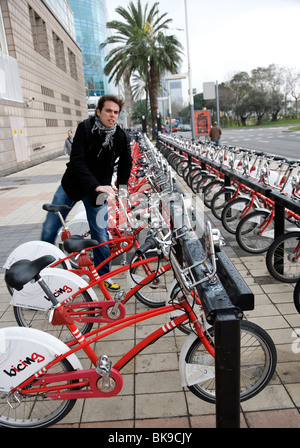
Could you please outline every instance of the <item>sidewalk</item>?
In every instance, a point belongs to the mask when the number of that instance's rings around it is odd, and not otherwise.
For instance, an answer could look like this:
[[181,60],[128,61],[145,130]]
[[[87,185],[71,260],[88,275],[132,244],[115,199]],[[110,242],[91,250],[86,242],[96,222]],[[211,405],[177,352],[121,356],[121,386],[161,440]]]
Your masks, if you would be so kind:
[[[139,355],[122,370],[124,385],[120,395],[109,399],[78,400],[72,411],[58,426],[85,428],[97,427],[108,428],[215,428],[215,406],[200,400],[187,389],[182,390],[178,368],[178,356],[186,337],[182,332],[177,331],[169,333]],[[277,347],[278,361],[276,374],[269,385],[257,396],[241,404],[241,428],[300,428],[300,341],[296,345],[293,331],[300,328],[300,317],[293,304],[293,285],[279,283],[268,274],[263,255],[253,256],[242,251],[238,246],[234,238],[221,228],[221,224],[207,211],[207,216],[212,222],[214,227],[219,227],[227,243],[225,250],[255,295],[255,310],[245,313],[246,317],[264,328],[273,339]],[[12,308],[9,304],[10,298],[5,285],[3,264],[11,251],[23,242],[40,239],[41,226],[46,214],[42,209],[42,203],[50,202],[63,174],[68,157],[63,156],[0,179],[0,239],[1,243],[0,300],[0,327],[16,326]],[[133,343],[152,331],[155,323],[159,325],[166,321],[152,318],[149,324],[139,324],[134,328],[129,328],[101,343],[99,354],[106,354],[113,359],[129,349]],[[132,299],[127,307],[128,314],[144,310],[145,306]],[[127,289],[125,274],[118,279],[122,288]],[[89,367],[83,354],[81,361],[85,369]],[[299,350],[292,350],[292,343]],[[182,184],[182,189],[188,189]]]

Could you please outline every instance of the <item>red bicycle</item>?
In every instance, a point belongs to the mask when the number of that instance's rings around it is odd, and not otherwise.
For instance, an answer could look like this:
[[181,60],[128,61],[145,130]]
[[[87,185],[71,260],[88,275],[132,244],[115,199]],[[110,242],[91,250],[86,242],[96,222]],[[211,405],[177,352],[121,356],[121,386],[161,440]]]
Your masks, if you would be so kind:
[[[183,292],[171,304],[158,309],[145,311],[103,326],[85,335],[81,334],[72,318],[61,303],[48,290],[48,296],[53,305],[50,315],[52,326],[67,326],[74,338],[67,345],[47,333],[28,328],[5,328],[0,330],[0,351],[6,355],[0,358],[0,426],[14,428],[28,427],[41,428],[55,424],[69,413],[78,399],[114,397],[122,390],[123,378],[120,372],[124,366],[144,349],[185,322],[189,322],[192,330],[181,350],[179,364],[182,384],[198,397],[214,404],[215,399],[214,335],[212,327],[207,328],[203,312],[195,313],[191,291],[196,287],[191,282],[188,272],[182,270],[171,247],[171,241],[162,242],[153,237],[140,250],[140,254],[151,248],[156,248],[158,244],[167,253],[175,276]],[[265,331],[250,322],[241,321],[241,401],[247,400],[261,391],[269,382],[274,372],[276,364],[276,350],[273,342]],[[101,347],[101,341],[118,331],[150,318],[170,313],[181,309],[180,315],[162,325],[134,346],[113,364],[110,358],[115,353],[97,355],[95,350]],[[39,271],[49,263],[49,258],[43,257],[26,265],[26,276],[22,264],[12,268],[6,279],[11,286],[17,289],[30,280],[40,281]],[[93,367],[89,369],[83,369],[76,355],[79,351],[83,351],[92,363]],[[209,281],[214,278],[216,272],[212,270],[202,279],[209,286]],[[99,341],[100,345],[94,350],[92,346]],[[184,229],[181,229],[179,240],[184,234]],[[46,292],[48,285],[42,285]],[[212,258],[215,251],[211,248]],[[24,274],[20,281],[20,272]],[[213,240],[210,234],[209,242]]]

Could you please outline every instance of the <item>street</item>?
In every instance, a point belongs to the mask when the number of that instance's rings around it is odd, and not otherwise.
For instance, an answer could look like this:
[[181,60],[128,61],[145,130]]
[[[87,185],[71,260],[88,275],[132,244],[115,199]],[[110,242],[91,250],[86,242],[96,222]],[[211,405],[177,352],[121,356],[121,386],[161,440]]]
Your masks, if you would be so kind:
[[[290,159],[300,159],[300,131],[288,131],[289,126],[279,126],[273,127],[268,127],[250,128],[228,129],[222,129],[222,135],[220,143],[225,144],[263,151],[270,154],[280,155],[285,156]],[[186,138],[191,138],[191,132],[186,132],[182,133],[178,132],[178,135],[181,135]]]

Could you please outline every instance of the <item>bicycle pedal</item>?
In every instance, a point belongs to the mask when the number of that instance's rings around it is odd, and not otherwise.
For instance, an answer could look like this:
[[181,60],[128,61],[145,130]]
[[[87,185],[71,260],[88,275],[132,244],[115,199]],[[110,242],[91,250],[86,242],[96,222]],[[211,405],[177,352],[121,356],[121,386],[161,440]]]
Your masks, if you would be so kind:
[[118,291],[115,295],[114,298],[115,303],[116,302],[119,302],[123,300],[125,296],[125,291],[123,290]]
[[107,354],[102,356],[98,357],[96,368],[96,372],[100,375],[103,376],[108,377],[111,371],[112,366],[112,362],[108,360]]
[[112,362],[108,360],[108,356],[104,355],[100,357],[99,357],[97,361],[96,369],[95,369],[97,373],[102,376],[101,377],[97,382],[97,386],[99,390],[106,392],[110,392],[115,389],[116,384],[113,378],[110,377],[110,375],[112,367]]

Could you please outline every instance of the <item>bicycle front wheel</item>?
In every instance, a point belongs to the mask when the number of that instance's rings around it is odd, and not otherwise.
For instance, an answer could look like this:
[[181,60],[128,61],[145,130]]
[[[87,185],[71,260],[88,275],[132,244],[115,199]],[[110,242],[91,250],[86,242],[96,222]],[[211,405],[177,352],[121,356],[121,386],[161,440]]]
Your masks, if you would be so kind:
[[250,198],[242,197],[238,197],[232,200],[226,204],[222,212],[221,216],[221,220],[224,227],[229,233],[234,234],[236,233],[236,228],[240,221],[243,214],[246,213],[247,207],[250,204],[251,200]]
[[[161,275],[155,277],[151,282],[146,284],[134,294],[139,301],[150,308],[155,308],[165,306],[165,298],[169,285],[173,279],[173,272],[171,268],[168,271]],[[169,262],[165,259],[158,259],[160,260],[151,261],[143,265],[135,267],[131,270],[132,286],[133,287],[140,283],[150,274],[157,271]],[[150,258],[157,257],[157,252],[149,252],[144,255],[145,258]],[[133,257],[132,263],[139,260],[137,257]]]
[[300,314],[300,280],[298,280],[294,290],[293,297],[294,300],[294,304],[299,314]]
[[274,221],[271,216],[271,212],[267,210],[256,210],[246,215],[239,223],[236,230],[236,239],[240,247],[247,252],[256,254],[266,252],[274,240]]
[[[273,376],[276,367],[277,359],[276,349],[274,343],[268,334],[262,328],[251,322],[245,321],[241,321],[241,344],[240,381],[241,391],[240,400],[245,401],[253,397],[265,388]],[[198,337],[191,345],[187,353],[185,361],[187,369],[190,364],[200,364],[210,370],[214,368],[215,363],[215,359],[207,352]],[[195,384],[188,386],[192,393],[207,402],[215,403],[215,376],[211,374],[211,378]],[[209,336],[213,341],[214,333],[213,328],[208,329]]]
[[294,231],[282,235],[273,242],[269,248],[266,257],[266,264],[269,272],[276,280],[287,283],[295,283],[300,277],[300,231]]
[[225,187],[219,190],[213,197],[211,201],[211,210],[213,214],[217,219],[221,220],[222,212],[226,204],[233,198],[237,191],[233,188],[229,188]]
[[[9,395],[2,393],[0,396],[0,426],[8,428],[44,428],[53,425],[65,417],[72,409],[77,399],[67,400],[56,400],[48,398],[42,393],[23,395],[19,395],[20,403],[10,403]],[[64,359],[49,370],[49,373],[58,373],[72,371],[74,371],[68,360]],[[30,390],[30,383],[26,388]]]

